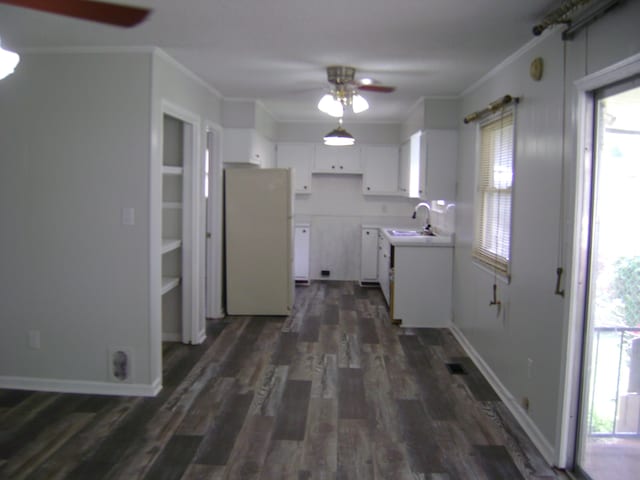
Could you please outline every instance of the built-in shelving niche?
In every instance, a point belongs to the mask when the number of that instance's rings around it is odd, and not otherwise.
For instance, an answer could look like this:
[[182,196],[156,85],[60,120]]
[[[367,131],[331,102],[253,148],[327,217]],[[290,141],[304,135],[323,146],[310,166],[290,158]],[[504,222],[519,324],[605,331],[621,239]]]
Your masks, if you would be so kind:
[[182,121],[169,115],[165,114],[163,118],[163,154],[162,177],[162,238],[161,242],[162,268],[161,290],[162,296],[162,329],[164,341],[182,341],[183,307],[183,232],[184,178],[185,125]]

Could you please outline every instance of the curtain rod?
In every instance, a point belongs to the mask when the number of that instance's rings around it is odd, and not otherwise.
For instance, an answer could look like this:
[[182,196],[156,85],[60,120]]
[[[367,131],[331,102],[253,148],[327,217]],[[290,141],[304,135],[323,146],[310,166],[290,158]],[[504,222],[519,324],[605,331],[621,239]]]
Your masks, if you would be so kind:
[[513,97],[510,95],[506,95],[490,103],[486,108],[472,113],[464,117],[464,123],[467,124],[473,121],[475,121],[483,117],[488,114],[492,113],[505,106],[513,102],[518,104],[519,98],[517,97]]
[[[548,28],[554,25],[563,24],[568,26],[567,30],[563,34],[563,40],[571,40],[575,34],[583,28],[596,20],[624,0],[566,0],[565,2],[545,16],[541,22],[533,27],[532,31],[535,36],[539,36]],[[594,4],[580,13],[576,18],[571,18],[574,12],[592,2],[593,1]]]
[[533,35],[539,36],[545,30],[552,25],[563,23],[570,23],[570,20],[567,16],[571,11],[590,2],[592,0],[567,0],[558,7],[545,16],[541,23],[535,25],[532,29]]

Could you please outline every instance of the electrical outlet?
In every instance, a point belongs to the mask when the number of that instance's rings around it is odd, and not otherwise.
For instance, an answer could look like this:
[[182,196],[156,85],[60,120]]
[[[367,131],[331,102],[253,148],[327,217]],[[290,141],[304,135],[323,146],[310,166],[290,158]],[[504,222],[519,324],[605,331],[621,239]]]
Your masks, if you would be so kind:
[[40,331],[38,330],[30,330],[28,333],[28,344],[31,349],[33,349],[37,350],[41,348],[41,344]]

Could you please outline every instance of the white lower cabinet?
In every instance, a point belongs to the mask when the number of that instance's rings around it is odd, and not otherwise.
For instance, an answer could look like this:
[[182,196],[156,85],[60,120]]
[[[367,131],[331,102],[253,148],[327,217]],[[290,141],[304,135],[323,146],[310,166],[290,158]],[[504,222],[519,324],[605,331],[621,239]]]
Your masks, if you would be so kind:
[[299,283],[309,283],[309,278],[310,232],[310,224],[296,224],[294,235],[294,275],[295,281]]
[[361,258],[360,281],[363,285],[378,283],[378,229],[374,228],[362,227],[361,234]]
[[448,247],[396,246],[392,248],[393,268],[393,278],[391,318],[396,323],[400,323],[402,327],[450,327],[452,312],[452,264],[453,248]]
[[381,231],[379,229],[378,238],[378,280],[380,287],[387,302],[392,310],[391,294],[390,290],[391,288],[391,284],[390,280],[392,263],[391,262],[391,247],[390,243]]

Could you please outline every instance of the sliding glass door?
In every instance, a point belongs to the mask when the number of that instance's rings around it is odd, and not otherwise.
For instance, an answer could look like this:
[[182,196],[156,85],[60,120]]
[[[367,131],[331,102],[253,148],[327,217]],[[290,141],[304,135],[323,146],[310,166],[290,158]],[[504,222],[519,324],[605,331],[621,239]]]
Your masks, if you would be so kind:
[[591,192],[591,219],[589,237],[589,255],[581,400],[577,445],[576,468],[582,475],[593,480],[640,478],[640,372],[640,79],[636,78],[622,84],[602,89],[595,94],[594,153]]

